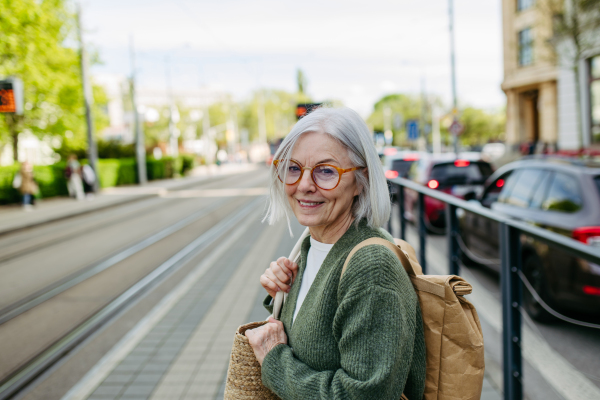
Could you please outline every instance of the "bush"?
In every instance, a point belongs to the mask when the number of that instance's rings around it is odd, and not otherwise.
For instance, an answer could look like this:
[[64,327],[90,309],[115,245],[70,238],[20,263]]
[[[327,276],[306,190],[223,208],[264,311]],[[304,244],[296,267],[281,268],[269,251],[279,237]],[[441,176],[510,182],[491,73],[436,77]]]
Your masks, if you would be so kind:
[[[101,188],[138,183],[136,158],[121,158],[119,159],[98,159],[98,177]],[[66,162],[63,161],[49,166],[34,166],[34,176],[40,190],[39,197],[44,198],[68,195],[67,184],[65,173]],[[191,155],[182,155],[176,158],[167,157],[157,160],[151,157],[147,157],[147,172],[148,180],[167,179],[187,173],[195,166],[195,157]],[[11,186],[15,175],[19,169],[19,163],[12,166],[0,167],[0,204],[6,204],[19,202],[21,198],[19,191]],[[81,164],[86,164],[88,160],[81,160]]]
[[107,141],[105,140],[98,140],[97,144],[98,154],[99,159],[112,159],[135,158],[136,149],[135,148],[135,144],[124,144],[118,141],[114,140]]
[[187,154],[183,154],[180,156],[181,162],[181,166],[180,173],[183,177],[186,173],[194,168],[195,164],[195,156]]
[[137,183],[137,165],[135,159],[131,158],[124,159],[102,159],[98,160],[98,170],[100,187],[105,188],[128,184],[133,184]]

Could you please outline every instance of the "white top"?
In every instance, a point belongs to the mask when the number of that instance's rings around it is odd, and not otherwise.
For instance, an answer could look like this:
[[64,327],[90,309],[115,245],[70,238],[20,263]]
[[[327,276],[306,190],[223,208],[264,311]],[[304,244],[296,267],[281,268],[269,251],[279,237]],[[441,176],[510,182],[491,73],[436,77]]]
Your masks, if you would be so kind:
[[325,244],[317,241],[311,237],[310,239],[311,245],[307,257],[306,267],[304,271],[300,289],[297,300],[292,322],[292,325],[312,284],[325,258],[333,246],[333,244]]

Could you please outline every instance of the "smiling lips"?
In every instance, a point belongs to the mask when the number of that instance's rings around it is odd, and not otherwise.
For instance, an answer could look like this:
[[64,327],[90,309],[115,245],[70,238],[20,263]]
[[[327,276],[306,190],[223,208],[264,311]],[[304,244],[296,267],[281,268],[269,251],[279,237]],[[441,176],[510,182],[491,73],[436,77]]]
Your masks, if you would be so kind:
[[324,203],[322,202],[310,202],[299,200],[297,200],[301,207],[312,208],[316,207]]

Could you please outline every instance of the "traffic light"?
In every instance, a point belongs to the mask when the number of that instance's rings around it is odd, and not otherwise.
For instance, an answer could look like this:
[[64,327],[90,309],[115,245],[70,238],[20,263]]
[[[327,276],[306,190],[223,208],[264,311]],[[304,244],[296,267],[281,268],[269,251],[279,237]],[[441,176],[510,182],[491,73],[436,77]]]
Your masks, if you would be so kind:
[[318,108],[323,104],[321,103],[299,103],[301,104],[297,104],[296,115],[298,120]]
[[23,85],[21,80],[17,78],[8,78],[0,81],[0,112],[5,113],[14,113],[18,115],[23,115]]

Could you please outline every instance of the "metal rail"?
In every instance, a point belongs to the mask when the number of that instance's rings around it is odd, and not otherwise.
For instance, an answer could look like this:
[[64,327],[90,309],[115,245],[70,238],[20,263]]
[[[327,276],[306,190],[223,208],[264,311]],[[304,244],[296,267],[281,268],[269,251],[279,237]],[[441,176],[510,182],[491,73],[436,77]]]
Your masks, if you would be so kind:
[[23,389],[37,377],[60,360],[78,345],[109,321],[121,311],[134,302],[143,294],[160,283],[191,259],[219,239],[253,211],[263,199],[258,197],[236,213],[210,229],[185,247],[100,310],[74,329],[59,341],[30,361],[7,379],[0,383],[0,400],[9,399]]
[[520,277],[521,269],[521,256],[520,235],[524,234],[571,253],[576,256],[600,265],[600,250],[559,234],[515,220],[483,207],[439,191],[433,190],[403,178],[388,179],[390,184],[396,186],[399,205],[400,235],[402,239],[406,239],[405,203],[404,188],[418,192],[418,229],[420,246],[419,253],[424,273],[426,264],[426,222],[424,212],[424,197],[428,196],[446,203],[446,216],[449,251],[449,274],[458,275],[460,271],[459,262],[459,227],[456,212],[459,208],[495,221],[499,223],[499,231],[501,262],[501,275],[503,330],[502,334],[503,352],[504,400],[523,400],[521,337],[521,318],[520,309],[522,297],[522,289]]

